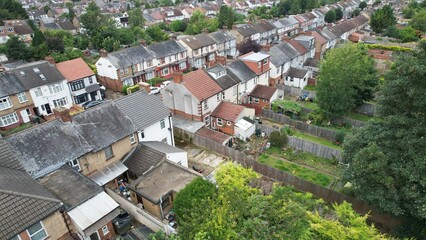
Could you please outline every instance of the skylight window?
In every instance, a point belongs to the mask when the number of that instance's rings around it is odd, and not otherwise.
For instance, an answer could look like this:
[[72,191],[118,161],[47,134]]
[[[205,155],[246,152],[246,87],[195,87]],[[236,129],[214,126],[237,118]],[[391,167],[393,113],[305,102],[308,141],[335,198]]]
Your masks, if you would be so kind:
[[33,70],[35,73],[39,73],[40,71],[37,67],[35,68],[33,68]]
[[46,80],[45,76],[43,74],[39,74],[39,75],[42,80]]
[[24,71],[20,71],[21,76],[25,76],[25,72]]

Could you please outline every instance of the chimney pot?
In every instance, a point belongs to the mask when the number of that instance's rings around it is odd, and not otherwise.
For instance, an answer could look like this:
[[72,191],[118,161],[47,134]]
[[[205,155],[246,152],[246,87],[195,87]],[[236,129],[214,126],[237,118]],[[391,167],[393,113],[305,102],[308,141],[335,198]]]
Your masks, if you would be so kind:
[[149,83],[143,82],[139,82],[140,90],[142,90],[146,92],[148,94],[150,94],[151,90],[151,87]]
[[54,58],[51,56],[47,56],[46,58],[45,56],[45,61],[46,61],[51,65],[55,65],[56,64]]
[[107,57],[107,51],[106,50],[102,48],[100,51],[101,58],[102,57]]
[[172,75],[173,82],[179,84],[181,84],[183,80],[183,73],[181,72],[174,72]]

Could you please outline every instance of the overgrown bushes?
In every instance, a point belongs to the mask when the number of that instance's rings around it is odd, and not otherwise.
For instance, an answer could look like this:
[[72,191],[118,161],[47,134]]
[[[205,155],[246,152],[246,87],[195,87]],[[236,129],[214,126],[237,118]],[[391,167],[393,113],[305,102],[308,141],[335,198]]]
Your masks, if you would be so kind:
[[282,148],[283,146],[287,144],[288,140],[287,135],[284,133],[277,131],[270,133],[270,135],[269,140],[271,144],[271,146]]

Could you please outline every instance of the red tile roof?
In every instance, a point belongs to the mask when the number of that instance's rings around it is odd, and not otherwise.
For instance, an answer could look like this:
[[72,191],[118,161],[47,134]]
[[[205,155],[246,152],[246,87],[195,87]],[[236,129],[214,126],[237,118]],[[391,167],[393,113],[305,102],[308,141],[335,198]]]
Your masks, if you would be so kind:
[[84,61],[82,58],[79,58],[75,59],[59,63],[56,64],[56,66],[60,72],[67,80],[69,82],[86,77],[94,75],[94,73],[90,68]]
[[288,41],[289,43],[290,44],[302,55],[307,53],[308,51],[308,49],[307,49],[301,44],[295,40],[294,41],[293,39]]
[[189,90],[188,91],[190,92],[200,101],[204,100],[212,96],[213,96],[222,91],[222,89],[206,72],[201,69],[199,69],[195,71],[183,76],[183,80],[182,85]]
[[214,110],[211,114],[211,116],[233,122],[236,122],[239,116],[245,108],[244,106],[239,105],[228,102],[221,102]]
[[202,137],[204,137],[219,143],[222,144],[226,144],[232,137],[223,133],[209,129],[205,127],[202,127],[201,129],[196,132],[196,134]]
[[326,43],[327,43],[327,41],[322,35],[315,31],[312,31],[311,34],[314,38],[315,36],[315,42],[321,43],[319,44],[322,45]]
[[258,98],[270,100],[271,98],[277,90],[278,89],[273,87],[261,85],[256,85],[249,95],[250,96],[252,96]]

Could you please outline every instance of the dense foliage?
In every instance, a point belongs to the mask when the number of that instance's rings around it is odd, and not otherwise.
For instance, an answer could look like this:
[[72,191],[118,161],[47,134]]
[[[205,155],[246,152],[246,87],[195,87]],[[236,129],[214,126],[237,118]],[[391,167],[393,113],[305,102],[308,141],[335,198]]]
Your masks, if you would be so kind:
[[237,46],[238,52],[239,50],[240,55],[243,55],[250,52],[258,52],[261,50],[261,46],[256,42],[250,39],[247,40]]
[[0,24],[1,24],[3,20],[16,19],[26,19],[28,18],[27,14],[25,10],[20,3],[16,0],[1,0],[0,3]]
[[385,5],[385,6],[377,10],[371,15],[370,23],[371,29],[377,33],[380,33],[385,29],[390,26],[394,25],[396,23],[396,19],[394,15],[393,10],[390,5]]
[[343,159],[350,165],[345,174],[345,179],[353,184],[353,190],[357,196],[375,205],[384,211],[400,216],[405,216],[409,218],[409,224],[413,226],[418,222],[417,232],[410,233],[422,239],[426,236],[425,226],[426,222],[426,151],[424,147],[426,143],[426,91],[426,42],[422,41],[420,45],[420,50],[411,54],[402,56],[393,66],[390,72],[386,75],[379,110],[383,120],[379,122],[371,122],[365,127],[358,130],[355,135],[345,139]]
[[330,208],[321,201],[313,198],[311,194],[297,192],[291,188],[275,185],[271,185],[266,181],[261,180],[253,171],[231,163],[227,163],[219,168],[216,173],[217,188],[212,184],[200,178],[190,184],[177,194],[174,205],[179,227],[178,236],[182,239],[310,239],[373,239],[384,238],[377,230],[366,223],[366,217],[356,214],[348,203]]
[[317,89],[317,103],[321,110],[330,118],[338,118],[348,113],[355,107],[361,105],[364,101],[368,101],[372,99],[375,88],[378,84],[378,78],[377,78],[373,60],[367,54],[367,50],[363,45],[355,44],[345,44],[337,48],[330,50],[325,58],[321,61]]

